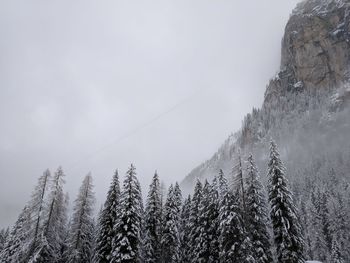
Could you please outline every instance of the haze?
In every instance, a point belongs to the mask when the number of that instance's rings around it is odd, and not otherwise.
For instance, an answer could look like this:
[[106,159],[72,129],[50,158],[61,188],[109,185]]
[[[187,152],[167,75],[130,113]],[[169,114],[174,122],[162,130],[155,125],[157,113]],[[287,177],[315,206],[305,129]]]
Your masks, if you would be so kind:
[[65,1],[11,1],[1,0],[0,5],[0,126],[0,226],[7,226],[14,221],[27,200],[38,177],[48,167],[53,173],[60,164],[66,173],[66,189],[73,201],[83,177],[91,170],[99,206],[103,201],[114,171],[118,167],[122,179],[131,162],[136,165],[144,196],[151,178],[156,169],[166,184],[183,179],[189,171],[212,155],[229,134],[240,127],[242,118],[253,106],[260,107],[266,84],[279,68],[280,54],[280,44],[286,22],[297,0],[209,1],[205,0],[147,1]]

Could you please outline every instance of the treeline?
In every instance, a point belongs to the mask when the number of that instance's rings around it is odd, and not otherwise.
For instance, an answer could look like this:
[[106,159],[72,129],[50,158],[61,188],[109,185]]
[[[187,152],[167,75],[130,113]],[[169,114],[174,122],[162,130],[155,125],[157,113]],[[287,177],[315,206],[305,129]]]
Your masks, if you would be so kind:
[[[314,219],[304,211],[297,208],[286,179],[285,170],[275,143],[271,141],[267,175],[268,181],[266,191],[262,185],[252,154],[246,161],[247,165],[243,165],[240,156],[229,179],[221,169],[211,182],[197,182],[192,196],[183,198],[178,184],[171,185],[165,197],[161,189],[159,177],[155,174],[150,185],[145,205],[142,200],[141,188],[133,165],[128,169],[121,189],[118,172],[114,174],[104,205],[95,222],[94,215],[94,195],[91,175],[86,175],[74,204],[72,216],[68,219],[68,196],[63,193],[64,173],[60,167],[52,177],[48,170],[40,177],[30,200],[21,213],[11,230],[0,231],[0,262],[8,263],[35,262],[49,262],[100,263],[105,262],[190,263],[195,262],[246,263],[269,263],[274,262],[297,263],[305,262],[304,257],[309,254],[309,234],[304,238],[303,232],[313,229],[305,226]],[[328,262],[346,262],[337,239],[325,236]],[[326,226],[321,224],[323,219],[317,218],[320,227],[319,231],[323,231]],[[320,203],[318,207],[320,212],[325,211]],[[318,248],[314,248],[312,252],[318,254]]]

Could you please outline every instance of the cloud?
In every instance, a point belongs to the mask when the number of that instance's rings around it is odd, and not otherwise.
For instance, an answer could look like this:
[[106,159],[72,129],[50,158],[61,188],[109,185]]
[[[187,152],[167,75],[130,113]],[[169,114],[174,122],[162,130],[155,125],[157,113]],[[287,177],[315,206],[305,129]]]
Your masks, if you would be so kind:
[[[210,156],[230,133],[239,128],[243,116],[254,106],[260,106],[267,81],[278,70],[280,43],[285,23],[296,1],[211,1],[207,0],[179,1],[25,1],[0,1],[0,31],[2,38],[0,45],[0,165],[1,169],[0,200],[0,210],[11,207],[10,215],[6,218],[0,218],[0,226],[12,223],[28,197],[37,177],[48,167],[53,170],[61,164],[67,173],[67,189],[74,198],[83,176],[91,170],[94,177],[99,203],[103,200],[115,167],[119,168],[122,175],[132,161],[136,166],[145,192],[155,168],[166,182],[181,180],[191,169]],[[113,142],[143,124],[153,119],[189,97],[190,100],[119,142]]]

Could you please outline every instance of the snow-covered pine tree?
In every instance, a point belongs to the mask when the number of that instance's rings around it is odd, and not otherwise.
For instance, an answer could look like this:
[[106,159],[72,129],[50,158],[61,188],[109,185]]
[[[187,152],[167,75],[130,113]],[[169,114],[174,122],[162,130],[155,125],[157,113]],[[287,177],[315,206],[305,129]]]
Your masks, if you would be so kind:
[[217,188],[219,203],[223,200],[223,198],[226,194],[228,191],[228,184],[227,179],[222,169],[220,169],[216,180],[217,182]]
[[68,263],[87,263],[91,262],[92,254],[92,248],[94,229],[93,210],[95,199],[93,189],[92,178],[90,173],[84,179],[81,186],[77,197],[74,203],[73,214],[70,229],[68,253]]
[[206,181],[203,188],[202,194],[202,198],[200,202],[199,208],[198,229],[197,231],[199,235],[196,240],[197,246],[195,249],[195,255],[194,262],[218,262],[219,255],[218,244],[217,242],[218,238],[218,205],[217,203],[218,197],[216,189],[216,180],[214,180],[215,185],[212,186]]
[[317,186],[311,189],[310,202],[308,208],[310,215],[310,226],[309,224],[310,232],[309,243],[311,255],[313,259],[322,261],[326,261],[329,256],[331,250],[330,241],[331,236],[330,229],[330,224],[329,219],[330,219],[328,207],[328,194],[325,193],[325,189],[321,189]]
[[118,210],[120,214],[117,220],[114,231],[115,231],[115,236],[113,240],[113,249],[111,263],[136,263],[140,262],[140,248],[141,242],[140,238],[142,210],[142,197],[138,180],[136,176],[136,170],[132,164],[127,173],[123,185],[123,189],[121,193],[120,204]]
[[[174,200],[175,208],[179,219],[179,217],[181,211],[182,203],[182,193],[179,185],[178,182],[176,182],[174,188]],[[178,224],[179,222],[179,220],[178,219]]]
[[277,250],[278,262],[299,263],[303,263],[304,262],[303,250],[304,244],[299,220],[296,214],[296,209],[293,202],[292,194],[289,190],[287,184],[287,180],[285,176],[285,170],[275,143],[271,140],[270,153],[268,165],[268,196],[271,209],[270,215],[272,223],[274,235],[274,239]]
[[60,250],[62,246],[63,242],[61,234],[62,229],[64,228],[64,224],[67,217],[66,215],[67,209],[65,203],[63,190],[64,180],[65,174],[60,166],[55,173],[52,180],[50,187],[50,192],[48,198],[47,207],[45,207],[45,217],[42,228],[41,240],[39,241],[38,245],[34,254],[28,262],[34,263],[55,262],[59,260]]
[[66,192],[64,198],[64,206],[62,210],[63,215],[61,221],[59,233],[61,242],[60,250],[58,256],[58,263],[66,263],[68,259],[67,260],[67,255],[69,240],[69,232],[70,228],[68,214],[68,210],[70,198],[68,192]]
[[253,255],[257,263],[268,263],[273,262],[270,243],[269,239],[270,239],[267,228],[268,223],[269,223],[267,215],[267,208],[265,198],[263,192],[263,187],[260,182],[258,172],[252,155],[250,154],[248,158],[247,177],[246,205],[247,212],[246,217],[247,223],[246,221],[247,228],[249,232],[252,245],[252,249]]
[[246,197],[245,182],[243,174],[243,169],[242,165],[241,154],[239,150],[235,166],[233,168],[233,184],[232,188],[239,198],[238,200],[240,205],[243,212],[243,218],[246,210]]
[[153,176],[152,182],[150,185],[147,199],[146,203],[145,216],[144,222],[145,222],[144,230],[145,228],[144,253],[144,262],[149,263],[156,263],[160,262],[161,254],[161,247],[162,225],[162,211],[160,185],[159,178],[157,172]]
[[210,185],[206,179],[204,185],[202,192],[202,198],[199,204],[198,214],[198,218],[197,231],[198,235],[196,239],[196,246],[194,249],[194,253],[195,257],[191,260],[194,262],[209,262],[210,252],[210,245],[209,228],[210,224],[209,219],[208,210],[210,203]]
[[9,228],[5,228],[7,229],[1,229],[0,234],[0,254],[4,247],[7,239],[9,235]]
[[191,231],[189,221],[191,209],[191,196],[189,195],[187,199],[186,198],[182,207],[180,219],[180,262],[187,263],[191,262],[191,258],[190,257],[191,253],[190,240],[190,235]]
[[27,263],[27,254],[29,249],[29,245],[28,241],[30,225],[31,222],[30,217],[31,219],[30,209],[26,206],[22,211],[19,216],[8,237],[5,245],[0,255],[0,263]]
[[162,262],[166,263],[179,262],[179,249],[180,245],[179,220],[180,220],[179,215],[180,210],[179,203],[179,194],[178,190],[171,185],[169,188],[167,198],[165,203],[163,213],[164,211],[163,220],[163,230],[161,243],[162,247]]
[[189,256],[191,258],[191,262],[194,262],[195,255],[194,251],[197,245],[196,243],[196,239],[197,239],[199,235],[198,230],[198,226],[199,208],[202,197],[202,193],[203,189],[202,183],[197,179],[197,181],[194,190],[193,197],[191,203],[191,207],[189,221],[190,234],[189,238],[189,242],[191,250]]
[[29,209],[31,210],[32,218],[34,226],[33,233],[31,233],[31,242],[29,251],[28,258],[32,258],[33,254],[37,249],[38,241],[40,241],[40,237],[42,229],[43,214],[45,206],[45,200],[49,186],[50,179],[51,175],[48,168],[43,174],[43,175],[39,177],[38,182],[32,194],[30,203],[29,204]]
[[243,263],[255,263],[255,260],[252,254],[252,250],[251,243],[244,225],[241,213],[241,209],[238,202],[238,197],[233,195],[233,193],[229,191],[225,195],[220,205],[219,215],[220,225],[219,229],[220,233],[219,240],[220,247],[220,251],[219,262],[228,263],[234,263],[238,262]]
[[334,246],[334,242],[336,239],[337,245],[342,254],[342,258],[345,262],[350,260],[350,232],[349,219],[347,216],[347,209],[345,201],[343,198],[342,191],[338,191],[333,193],[329,201],[330,207],[330,214],[332,215],[330,218],[330,228],[332,236],[332,251]]
[[116,224],[119,214],[117,210],[120,200],[120,188],[118,171],[116,170],[111,183],[103,209],[101,211],[98,222],[98,228],[97,233],[96,246],[94,258],[94,263],[108,263],[111,257],[112,249],[112,241],[115,235],[114,228]]

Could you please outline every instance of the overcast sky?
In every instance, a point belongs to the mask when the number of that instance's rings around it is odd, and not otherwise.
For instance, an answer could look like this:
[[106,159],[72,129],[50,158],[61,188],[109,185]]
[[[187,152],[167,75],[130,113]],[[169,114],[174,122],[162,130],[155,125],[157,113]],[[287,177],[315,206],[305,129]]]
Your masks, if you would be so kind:
[[279,68],[281,39],[284,27],[297,0],[242,0],[214,1],[210,0],[138,1],[105,0],[101,1],[80,0],[34,1],[0,0],[0,225],[5,226],[12,224],[27,200],[38,177],[48,167],[53,173],[60,164],[66,173],[66,188],[73,201],[83,177],[90,171],[94,177],[95,189],[99,204],[103,201],[114,171],[117,167],[122,177],[132,161],[135,165],[145,194],[155,169],[166,183],[182,180],[190,170],[211,156],[229,135],[240,127],[242,118],[252,107],[261,105],[266,84]]

